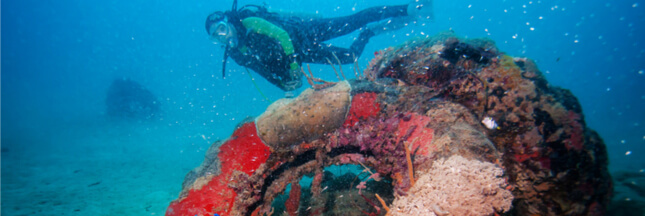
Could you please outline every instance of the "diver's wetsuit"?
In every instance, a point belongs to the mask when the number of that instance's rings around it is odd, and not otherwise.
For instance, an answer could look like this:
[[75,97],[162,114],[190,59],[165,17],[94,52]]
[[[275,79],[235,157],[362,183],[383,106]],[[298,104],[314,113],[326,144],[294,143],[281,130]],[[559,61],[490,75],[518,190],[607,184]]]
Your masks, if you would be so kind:
[[[285,82],[301,79],[301,72],[289,75],[289,69],[294,69],[293,64],[294,60],[299,65],[303,63],[327,63],[327,59],[334,60],[333,53],[338,57],[343,64],[352,63],[362,52],[371,37],[376,34],[368,30],[363,30],[349,48],[343,48],[325,44],[324,41],[348,34],[365,26],[369,23],[395,17],[407,16],[407,5],[398,5],[400,6],[372,7],[349,16],[330,18],[310,18],[280,15],[274,13],[252,14],[244,14],[240,16],[240,22],[233,23],[240,37],[238,47],[228,49],[229,56],[235,60],[239,65],[252,69],[277,86],[284,90],[292,90],[293,87],[285,86]],[[280,42],[278,35],[286,33],[288,37]],[[268,25],[273,25],[270,31],[266,31]],[[295,88],[300,87],[300,83]]]

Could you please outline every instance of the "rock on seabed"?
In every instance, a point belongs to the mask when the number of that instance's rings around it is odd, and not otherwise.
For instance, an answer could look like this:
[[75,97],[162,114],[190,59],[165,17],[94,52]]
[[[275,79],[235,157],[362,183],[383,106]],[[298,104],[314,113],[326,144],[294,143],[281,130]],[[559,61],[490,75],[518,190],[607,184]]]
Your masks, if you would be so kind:
[[[168,206],[167,215],[322,215],[328,213],[348,215],[386,215],[386,205],[392,215],[605,215],[612,191],[612,181],[607,169],[608,161],[605,145],[597,133],[586,126],[580,104],[570,91],[550,85],[532,60],[525,58],[511,57],[497,50],[493,41],[482,39],[462,40],[451,33],[443,33],[430,38],[411,41],[378,53],[360,79],[343,81],[324,89],[310,89],[291,101],[281,101],[260,117],[241,123],[229,139],[215,143],[207,153],[203,164],[187,175],[180,196]],[[344,164],[360,165],[365,170],[339,176],[324,168]],[[481,122],[486,118],[492,119],[498,126],[489,128]],[[292,184],[299,191],[284,193]],[[305,175],[310,180],[303,185]]]

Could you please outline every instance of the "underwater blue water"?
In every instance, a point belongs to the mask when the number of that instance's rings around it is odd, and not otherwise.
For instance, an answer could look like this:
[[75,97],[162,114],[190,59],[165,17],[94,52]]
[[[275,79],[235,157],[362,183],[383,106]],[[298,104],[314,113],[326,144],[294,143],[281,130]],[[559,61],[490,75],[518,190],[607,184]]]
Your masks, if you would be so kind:
[[[58,1],[10,0],[2,3],[1,83],[2,215],[162,215],[168,203],[178,195],[184,175],[203,160],[204,152],[214,141],[227,138],[237,124],[247,117],[260,115],[270,103],[255,88],[245,69],[229,61],[226,79],[221,78],[222,47],[210,41],[204,29],[204,18],[213,11],[229,9],[232,1],[151,1],[133,0],[97,1],[63,0]],[[526,0],[450,1],[434,0],[436,22],[412,26],[372,38],[358,63],[364,68],[377,50],[397,45],[413,37],[423,37],[450,30],[460,36],[469,38],[486,37],[493,39],[501,50],[511,55],[534,59],[551,84],[572,90],[582,105],[587,125],[600,133],[608,147],[611,171],[625,170],[635,172],[645,168],[645,21],[645,2],[641,0],[597,1],[554,1]],[[133,79],[158,97],[162,113],[151,120],[115,120],[106,114],[106,92],[114,79]],[[322,14],[329,17],[347,15],[370,6],[407,3],[407,1],[324,1],[240,0],[240,5],[265,3],[271,8]],[[283,92],[253,73],[258,88],[271,100],[282,98]],[[327,65],[312,65],[313,72],[322,78],[334,79]],[[334,40],[335,45],[349,46],[353,35]]]

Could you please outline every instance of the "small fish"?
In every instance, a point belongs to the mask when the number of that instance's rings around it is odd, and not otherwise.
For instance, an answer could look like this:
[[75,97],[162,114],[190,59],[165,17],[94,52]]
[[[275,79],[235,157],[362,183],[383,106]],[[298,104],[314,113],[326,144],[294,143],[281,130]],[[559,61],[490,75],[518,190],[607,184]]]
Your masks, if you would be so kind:
[[87,186],[90,187],[95,186],[100,184],[102,182],[100,181],[93,183]]
[[492,118],[493,117],[486,117],[482,120],[482,124],[483,124],[489,129],[499,129],[498,125],[497,124]]

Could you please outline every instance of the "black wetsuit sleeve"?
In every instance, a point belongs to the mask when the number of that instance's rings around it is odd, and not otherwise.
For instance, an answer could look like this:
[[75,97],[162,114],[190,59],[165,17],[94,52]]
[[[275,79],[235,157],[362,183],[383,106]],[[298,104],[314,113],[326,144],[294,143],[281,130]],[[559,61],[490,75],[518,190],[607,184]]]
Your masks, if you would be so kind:
[[231,58],[235,60],[235,62],[241,66],[248,68],[254,71],[263,77],[268,81],[278,87],[284,90],[283,82],[288,78],[284,72],[288,70],[287,67],[286,60],[281,60],[280,57],[274,56],[276,58],[263,58],[258,55],[244,55],[238,51],[231,54]]
[[283,82],[290,78],[286,76],[285,71],[288,71],[288,64],[290,61],[288,56],[286,56],[280,45],[276,42],[262,35],[254,34],[246,38],[247,44],[246,42],[242,48],[229,48],[229,55],[238,65],[249,68],[259,74],[273,84],[284,90]]

